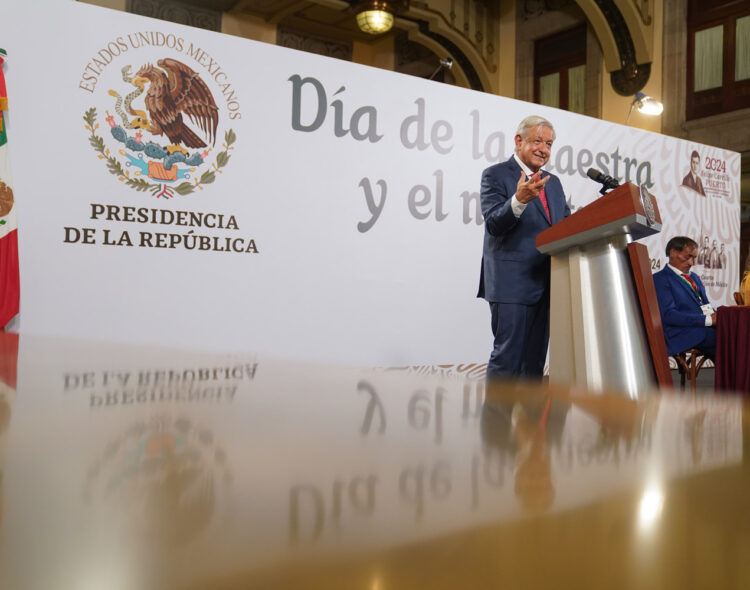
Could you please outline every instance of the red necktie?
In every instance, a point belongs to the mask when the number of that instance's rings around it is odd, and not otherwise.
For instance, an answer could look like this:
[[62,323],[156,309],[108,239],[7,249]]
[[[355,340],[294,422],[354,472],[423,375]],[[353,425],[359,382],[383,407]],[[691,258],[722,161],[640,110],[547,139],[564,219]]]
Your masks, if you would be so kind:
[[691,277],[687,274],[683,273],[681,276],[688,282],[694,291],[694,292],[698,293],[698,289],[697,285]]
[[539,197],[540,200],[546,213],[547,217],[551,224],[551,218],[547,200],[546,195],[546,194],[543,186],[542,188]]

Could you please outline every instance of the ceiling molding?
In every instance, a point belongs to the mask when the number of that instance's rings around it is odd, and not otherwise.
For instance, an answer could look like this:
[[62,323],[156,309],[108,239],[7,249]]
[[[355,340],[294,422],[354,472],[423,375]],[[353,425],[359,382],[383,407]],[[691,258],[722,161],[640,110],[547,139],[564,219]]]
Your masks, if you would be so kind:
[[640,14],[631,0],[576,0],[590,22],[601,45],[606,68],[609,73],[612,86],[617,93],[624,96],[631,96],[645,87],[650,76],[652,59],[647,49],[646,31]]

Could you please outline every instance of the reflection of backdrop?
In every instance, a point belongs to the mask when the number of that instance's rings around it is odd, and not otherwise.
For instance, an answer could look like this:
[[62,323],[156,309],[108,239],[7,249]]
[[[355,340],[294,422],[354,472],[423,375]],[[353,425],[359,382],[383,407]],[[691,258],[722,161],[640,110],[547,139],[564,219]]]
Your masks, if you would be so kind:
[[653,429],[658,413],[660,403],[658,398],[651,398],[641,402],[622,397],[619,392],[592,395],[547,385],[544,389],[524,386],[505,387],[489,387],[481,416],[481,436],[487,453],[500,452],[500,464],[504,466],[506,457],[512,459],[515,469],[515,492],[523,509],[537,515],[549,509],[554,504],[555,490],[552,475],[551,450],[561,451],[567,415],[572,405],[598,421],[599,432],[594,451],[606,456],[622,439],[628,449],[649,448]]
[[555,493],[550,460],[550,448],[560,446],[569,404],[551,400],[548,396],[538,395],[527,401],[490,401],[483,405],[481,417],[481,436],[487,452],[500,452],[501,459],[508,457],[513,459],[515,493],[523,509],[530,513],[537,514],[548,510],[554,502]]
[[216,446],[213,434],[207,430],[199,428],[186,418],[172,419],[161,414],[149,420],[136,423],[122,435],[108,444],[101,455],[91,466],[85,483],[84,500],[88,503],[101,502],[106,504],[105,509],[122,510],[127,516],[128,526],[139,539],[171,544],[187,543],[207,527],[215,513],[217,490],[231,480],[224,451]]
[[9,395],[6,394],[6,392],[0,390],[0,437],[4,435],[6,431],[9,424],[10,418],[10,410]]
[[685,437],[689,445],[692,460],[695,465],[699,465],[703,457],[703,447],[704,427],[706,416],[706,410],[703,409],[687,416],[684,421],[684,429]]
[[11,408],[10,403],[10,395],[4,390],[7,386],[0,382],[0,526],[3,520],[4,498],[3,488],[4,486],[4,443],[10,419]]
[[2,524],[4,508],[4,447],[10,422],[12,404],[15,397],[15,393],[17,370],[18,334],[13,334],[0,331],[0,525]]

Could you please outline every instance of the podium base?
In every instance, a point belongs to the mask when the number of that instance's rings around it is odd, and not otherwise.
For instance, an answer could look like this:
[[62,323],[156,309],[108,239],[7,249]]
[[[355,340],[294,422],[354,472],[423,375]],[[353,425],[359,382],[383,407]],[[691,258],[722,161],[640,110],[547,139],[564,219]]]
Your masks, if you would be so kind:
[[583,386],[590,390],[619,390],[632,399],[642,397],[655,388],[656,380],[644,323],[627,251],[631,238],[627,235],[618,235],[575,247],[553,256],[551,263],[551,284],[550,369],[550,382]]

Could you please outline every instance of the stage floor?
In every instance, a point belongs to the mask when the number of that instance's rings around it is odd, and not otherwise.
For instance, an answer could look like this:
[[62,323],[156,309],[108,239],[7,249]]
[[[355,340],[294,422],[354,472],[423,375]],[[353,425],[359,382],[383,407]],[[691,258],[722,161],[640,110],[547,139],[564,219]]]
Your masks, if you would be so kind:
[[[698,389],[705,393],[707,393],[715,391],[715,369],[712,367],[704,367],[699,372],[696,380]],[[680,376],[678,370],[671,370],[675,390],[680,390]],[[690,387],[690,383],[686,380],[686,389],[689,393]]]
[[643,392],[636,399],[549,385],[472,381],[455,375],[428,375],[403,367],[360,370],[265,359],[249,354],[223,354],[0,335],[0,586],[3,590],[294,589],[446,589],[451,588],[742,589],[750,587],[750,468],[747,460],[750,405],[742,396]]

